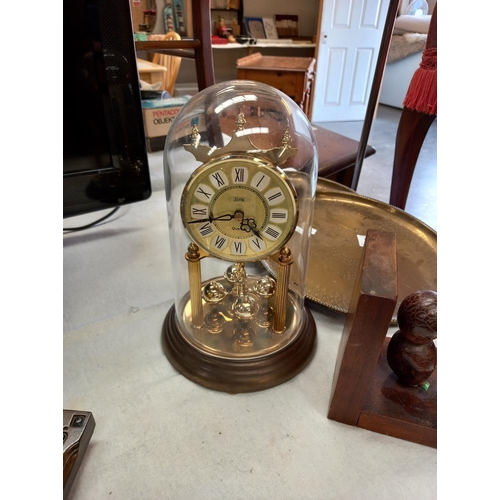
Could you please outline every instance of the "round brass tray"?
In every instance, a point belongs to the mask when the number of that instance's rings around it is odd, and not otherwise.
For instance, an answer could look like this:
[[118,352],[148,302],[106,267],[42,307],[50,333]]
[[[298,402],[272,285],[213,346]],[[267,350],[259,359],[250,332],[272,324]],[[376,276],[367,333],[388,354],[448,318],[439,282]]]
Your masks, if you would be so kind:
[[[364,238],[368,229],[384,230],[396,233],[397,239],[398,285],[398,300],[393,319],[395,324],[398,307],[404,298],[415,291],[427,289],[437,290],[437,233],[421,221],[407,213],[388,204],[360,195],[340,184],[323,179],[318,179],[312,235],[306,284],[306,297],[310,300],[339,312],[346,313],[353,290],[360,263]],[[277,263],[266,261],[264,265],[271,273],[276,274]]]

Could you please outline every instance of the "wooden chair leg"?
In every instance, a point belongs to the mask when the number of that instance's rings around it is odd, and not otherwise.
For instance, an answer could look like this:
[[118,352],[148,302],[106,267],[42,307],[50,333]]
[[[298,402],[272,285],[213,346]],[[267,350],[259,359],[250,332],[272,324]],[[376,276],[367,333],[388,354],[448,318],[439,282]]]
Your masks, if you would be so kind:
[[396,137],[395,152],[389,203],[401,209],[405,208],[408,195],[413,174],[421,148],[427,133],[436,116],[422,113],[407,108],[403,108]]
[[200,40],[200,46],[194,49],[195,53],[195,61],[198,84],[198,90],[201,91],[210,86],[215,84],[212,48],[211,41],[211,17],[210,2],[207,0],[200,0],[193,2],[192,6],[193,12],[193,30],[195,38]]

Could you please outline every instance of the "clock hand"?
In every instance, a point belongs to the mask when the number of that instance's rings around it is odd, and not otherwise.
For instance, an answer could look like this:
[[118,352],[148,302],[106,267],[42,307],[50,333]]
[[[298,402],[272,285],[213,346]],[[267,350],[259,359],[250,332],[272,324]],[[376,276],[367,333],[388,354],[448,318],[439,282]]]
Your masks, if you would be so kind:
[[226,214],[216,217],[212,217],[212,220],[221,220],[228,221],[232,220],[235,216],[234,214]]
[[228,221],[232,220],[232,219],[236,216],[232,214],[226,214],[216,217],[210,216],[209,218],[197,219],[192,221],[188,221],[188,224],[217,221],[219,220]]
[[260,233],[256,228],[256,223],[254,218],[247,218],[242,220],[240,227],[240,229],[246,232],[251,232],[255,235],[262,240],[262,236],[261,238]]
[[256,228],[256,222],[254,218],[250,217],[248,218],[246,218],[242,219],[241,224],[241,226],[245,226],[249,228],[245,231],[248,232],[253,228]]
[[259,239],[263,240],[261,236],[259,231],[256,229],[252,227],[250,227],[250,228],[254,235],[256,235]]

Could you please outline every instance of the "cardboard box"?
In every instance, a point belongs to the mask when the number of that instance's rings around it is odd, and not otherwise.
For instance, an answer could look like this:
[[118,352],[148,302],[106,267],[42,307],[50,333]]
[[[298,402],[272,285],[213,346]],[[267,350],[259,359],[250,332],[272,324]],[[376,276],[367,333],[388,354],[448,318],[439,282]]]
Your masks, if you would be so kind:
[[166,136],[175,118],[184,105],[190,98],[192,96],[182,96],[165,99],[149,100],[142,100],[143,115],[146,137],[151,138]]

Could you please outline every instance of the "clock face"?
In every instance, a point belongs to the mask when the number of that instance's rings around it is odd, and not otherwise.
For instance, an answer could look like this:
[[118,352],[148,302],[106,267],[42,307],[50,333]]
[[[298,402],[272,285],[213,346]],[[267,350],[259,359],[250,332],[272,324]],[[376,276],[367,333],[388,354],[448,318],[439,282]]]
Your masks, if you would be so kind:
[[286,177],[279,169],[266,161],[255,158],[233,156],[229,158],[215,159],[198,168],[190,178],[184,189],[181,201],[181,215],[184,225],[194,242],[210,254],[227,261],[258,261],[276,252],[286,243],[293,233],[297,222],[297,196],[295,190]]

